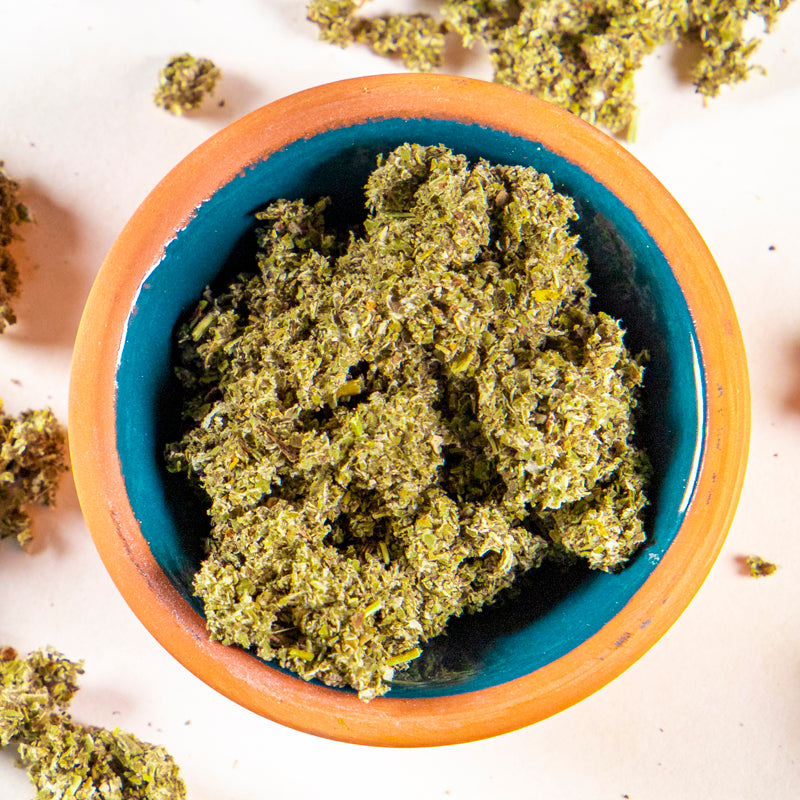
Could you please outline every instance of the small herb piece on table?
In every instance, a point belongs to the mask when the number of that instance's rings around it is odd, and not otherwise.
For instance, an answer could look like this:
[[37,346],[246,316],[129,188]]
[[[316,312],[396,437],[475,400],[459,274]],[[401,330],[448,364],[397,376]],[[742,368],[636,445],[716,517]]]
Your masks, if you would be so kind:
[[752,555],[745,558],[745,563],[750,575],[750,576],[758,578],[772,575],[778,569],[778,565],[774,563],[765,560],[758,556]]
[[186,112],[199,108],[207,96],[213,93],[222,75],[221,70],[209,59],[195,57],[187,53],[172,57],[160,72],[158,86],[154,96],[154,101],[156,105],[175,115],[181,115]]

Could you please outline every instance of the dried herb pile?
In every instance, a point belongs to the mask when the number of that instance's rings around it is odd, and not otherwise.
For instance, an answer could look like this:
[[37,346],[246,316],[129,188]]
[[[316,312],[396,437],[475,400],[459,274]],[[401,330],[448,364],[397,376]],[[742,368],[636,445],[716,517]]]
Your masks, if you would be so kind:
[[421,643],[442,631],[449,617],[480,608],[554,548],[584,557],[591,567],[612,570],[623,564],[644,538],[641,521],[645,459],[632,443],[632,416],[643,367],[626,352],[620,325],[605,314],[590,312],[587,261],[568,225],[576,216],[570,199],[555,192],[548,177],[529,168],[473,163],[441,147],[402,146],[381,160],[366,185],[366,217],[361,230],[338,237],[324,225],[327,201],[279,200],[258,214],[258,272],[204,298],[179,334],[179,376],[187,391],[188,434],[168,448],[168,466],[193,478],[209,496],[212,528],[207,557],[194,581],[212,638],[254,650],[307,678],[356,688],[364,700],[385,692],[394,672],[420,654]]
[[[182,800],[186,791],[172,758],[162,748],[147,744],[128,733],[74,722],[67,710],[78,687],[77,678],[83,672],[82,664],[70,661],[52,650],[36,651],[21,659],[13,648],[0,646],[0,748],[16,746],[20,765],[26,768],[40,800]],[[0,399],[0,539],[14,536],[23,547],[32,539],[29,505],[54,503],[61,474],[67,469],[66,432],[50,409],[28,410],[16,416],[6,414]],[[30,218],[26,207],[17,198],[19,186],[5,174],[0,160],[0,333],[17,319],[9,302],[20,291],[17,267],[7,248],[16,236],[16,227]]]
[[75,722],[67,710],[78,688],[78,676],[83,673],[82,663],[72,662],[52,650],[34,652],[22,659],[11,647],[0,648],[0,747],[16,746],[21,765],[25,767],[37,791],[37,800],[178,800],[185,797],[185,787],[172,757],[161,747],[145,743],[128,733]]
[[[66,468],[66,434],[50,409],[25,411],[17,417],[5,414],[0,398],[0,538],[16,537],[23,546],[31,539],[31,523],[27,507],[34,504],[50,504],[54,501],[60,475]],[[15,261],[8,251],[8,246],[17,236],[16,228],[30,219],[28,209],[18,199],[19,185],[6,174],[0,159],[0,333],[17,319],[10,302],[19,291],[19,276]]]
[[442,0],[439,17],[428,14],[393,14],[369,17],[359,13],[368,0],[308,0],[307,17],[319,26],[321,39],[344,47],[354,42],[366,44],[379,54],[399,57],[412,70],[430,70],[444,65],[447,33],[457,35],[468,48],[479,43],[487,48],[496,81],[542,97],[616,133],[631,135],[636,115],[634,77],[644,58],[658,46],[675,40],[693,46],[698,51],[690,72],[697,91],[708,98],[716,96],[723,85],[739,83],[752,73],[751,57],[760,40],[745,33],[745,23],[752,17],[762,17],[768,31],[792,0],[579,0]]

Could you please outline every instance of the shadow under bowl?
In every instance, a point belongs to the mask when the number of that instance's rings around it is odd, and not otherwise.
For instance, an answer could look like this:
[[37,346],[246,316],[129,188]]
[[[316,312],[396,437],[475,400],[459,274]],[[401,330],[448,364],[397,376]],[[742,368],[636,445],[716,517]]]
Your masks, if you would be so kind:
[[[677,203],[645,168],[608,136],[553,106],[496,85],[450,77],[400,75],[342,81],[302,92],[258,110],[219,132],[179,164],[146,199],[117,240],[101,268],[84,313],[74,355],[70,405],[71,454],[81,506],[101,556],[127,602],[149,630],[185,666],[216,689],[255,712],[301,730],[351,742],[401,746],[462,742],[510,731],[549,716],[591,694],[637,660],[675,621],[702,583],[724,541],[743,482],[749,432],[749,405],[745,356],[736,317],[720,274],[702,239]],[[208,641],[200,603],[191,590],[210,525],[201,503],[180,477],[164,471],[164,445],[179,436],[179,391],[172,370],[173,330],[178,320],[196,304],[205,286],[252,267],[254,214],[272,199],[333,197],[331,223],[343,226],[363,218],[363,187],[379,156],[404,142],[445,145],[471,159],[530,166],[551,176],[556,189],[574,197],[580,218],[575,227],[592,272],[593,307],[622,320],[630,351],[649,351],[638,436],[655,466],[646,521],[647,544],[618,574],[541,569],[526,577],[514,598],[454,621],[409,673],[401,674],[387,696],[363,704],[353,692],[306,682],[239,649]]]

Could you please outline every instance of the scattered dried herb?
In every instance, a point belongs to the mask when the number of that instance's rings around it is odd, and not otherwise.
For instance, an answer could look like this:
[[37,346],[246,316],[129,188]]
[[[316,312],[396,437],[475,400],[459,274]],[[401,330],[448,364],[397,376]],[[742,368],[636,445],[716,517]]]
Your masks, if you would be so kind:
[[344,47],[351,43],[365,44],[380,56],[398,56],[410,70],[428,71],[444,65],[446,25],[427,14],[394,14],[369,18],[358,16],[357,11],[364,4],[363,0],[313,0],[308,4],[307,13],[308,19],[319,25],[321,38],[325,41]]
[[144,743],[131,734],[78,723],[73,720],[67,710],[78,688],[78,676],[84,672],[82,663],[72,662],[53,650],[37,651],[22,659],[11,647],[0,648],[0,748],[16,744],[21,766],[25,767],[37,791],[37,800],[176,800],[185,797],[185,787],[173,759],[162,747]]
[[16,263],[8,248],[12,241],[19,236],[16,227],[30,220],[29,212],[25,205],[18,200],[19,185],[7,175],[4,169],[4,162],[0,159],[0,333],[17,320],[11,304],[13,299],[19,292],[19,276]]
[[458,34],[467,48],[479,43],[487,48],[497,82],[536,94],[616,133],[632,136],[636,117],[634,77],[644,58],[659,45],[674,41],[694,44],[699,51],[691,72],[697,91],[707,97],[717,96],[722,86],[747,79],[753,69],[749,61],[760,40],[745,33],[745,24],[751,17],[762,17],[768,32],[790,0],[670,0],[659,4],[645,0],[442,0],[440,18],[430,14],[391,15],[369,18],[358,13],[368,0],[309,0],[306,15],[319,26],[321,39],[344,47],[353,42],[366,43],[378,54],[399,56],[410,69],[430,70],[444,63],[446,33]]
[[5,414],[0,399],[0,538],[16,537],[22,546],[32,539],[30,517],[27,510],[29,505],[40,504],[49,505],[54,502],[61,473],[67,469],[66,454],[66,433],[50,409],[24,411],[17,417]]
[[222,74],[211,60],[203,58],[198,59],[187,53],[172,57],[159,73],[158,87],[154,95],[154,101],[156,105],[175,115],[181,115],[186,112],[199,108],[207,96],[212,95]]
[[778,568],[777,564],[769,562],[758,556],[753,555],[745,557],[745,564],[749,572],[750,576],[758,578],[772,575]]
[[308,678],[356,688],[363,700],[382,694],[398,669],[405,669],[453,615],[478,610],[555,548],[578,554],[594,569],[620,568],[645,538],[641,523],[647,462],[633,443],[633,415],[644,368],[626,352],[620,323],[590,309],[587,260],[569,226],[576,217],[572,200],[554,191],[549,177],[526,167],[473,163],[445,148],[406,144],[380,159],[366,186],[366,216],[361,227],[339,237],[324,224],[328,201],[278,200],[259,213],[257,273],[243,274],[221,293],[207,292],[178,335],[178,375],[187,392],[187,434],[167,449],[168,467],[195,480],[210,498],[211,537],[193,588],[203,602],[211,637],[247,648]]

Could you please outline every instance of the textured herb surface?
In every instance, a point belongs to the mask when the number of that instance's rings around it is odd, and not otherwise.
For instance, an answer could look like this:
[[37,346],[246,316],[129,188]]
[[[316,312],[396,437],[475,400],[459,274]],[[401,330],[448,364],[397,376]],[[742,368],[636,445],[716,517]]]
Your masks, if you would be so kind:
[[37,791],[36,800],[179,800],[185,797],[185,788],[172,757],[161,747],[145,743],[128,733],[81,724],[73,720],[67,710],[78,688],[78,678],[84,672],[82,663],[72,662],[53,650],[37,651],[22,659],[11,647],[0,648],[0,747],[15,745],[20,759]]
[[590,309],[587,260],[569,226],[576,217],[572,200],[554,191],[550,179],[530,168],[473,163],[445,148],[411,145],[381,157],[366,186],[366,217],[361,228],[339,237],[325,227],[327,201],[279,200],[258,214],[258,272],[205,297],[178,333],[179,375],[190,397],[185,409],[189,433],[168,448],[168,465],[196,480],[210,498],[211,533],[207,557],[194,581],[214,639],[252,649],[309,679],[354,687],[364,700],[385,692],[394,672],[419,655],[422,643],[441,632],[450,616],[479,609],[555,548],[584,558],[593,569],[616,570],[645,539],[641,519],[646,460],[632,442],[633,415],[643,367],[627,353],[619,323]]
[[15,261],[7,248],[18,235],[16,228],[23,223],[29,221],[29,213],[25,205],[18,200],[19,184],[9,177],[4,170],[4,162],[0,159],[0,333],[17,320],[11,304],[13,299],[19,292],[19,276]]
[[171,58],[159,74],[158,86],[153,98],[156,105],[175,115],[181,115],[186,112],[199,108],[208,95],[212,95],[222,74],[211,60],[203,58],[197,58],[188,53],[184,53]]
[[442,0],[440,16],[398,14],[369,17],[359,13],[368,0],[308,0],[307,17],[319,26],[321,39],[342,46],[355,42],[368,44],[377,54],[399,56],[409,69],[430,70],[445,63],[445,33],[454,33],[468,48],[479,42],[488,49],[496,82],[534,93],[614,132],[633,135],[636,114],[634,76],[644,57],[658,46],[673,41],[694,45],[698,52],[690,72],[697,91],[710,98],[718,94],[722,86],[745,80],[754,68],[749,61],[760,40],[745,32],[745,23],[752,17],[762,17],[768,31],[792,0],[618,0]]
[[778,565],[755,555],[746,556],[745,563],[750,576],[758,578],[772,575],[777,571]]
[[61,473],[67,468],[66,455],[66,433],[50,409],[24,411],[17,417],[5,414],[0,399],[0,538],[16,537],[22,546],[31,540],[31,522],[28,512],[28,506],[35,504],[51,505],[54,501]]

